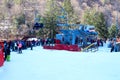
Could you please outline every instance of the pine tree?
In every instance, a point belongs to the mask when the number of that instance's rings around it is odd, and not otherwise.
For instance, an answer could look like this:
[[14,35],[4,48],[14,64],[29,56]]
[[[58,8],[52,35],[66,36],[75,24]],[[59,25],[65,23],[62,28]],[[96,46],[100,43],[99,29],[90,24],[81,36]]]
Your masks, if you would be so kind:
[[109,29],[109,37],[112,38],[116,37],[117,35],[118,30],[115,24],[113,24]]
[[72,5],[70,0],[64,0],[63,5],[64,8],[68,14],[69,15],[73,14],[74,12]]
[[47,9],[45,15],[44,23],[46,28],[48,28],[45,30],[49,30],[50,33],[47,32],[49,31],[46,32],[47,36],[52,37],[50,38],[54,38],[54,37],[56,33],[57,24],[56,21],[57,23],[58,10],[58,6],[56,4],[56,0],[47,0]]
[[100,37],[104,38],[108,38],[109,34],[108,33],[108,27],[106,26],[106,22],[104,17],[105,17],[103,13],[99,12],[96,16],[95,18],[95,22],[97,23],[93,24],[96,26],[96,30],[98,31]]
[[68,20],[68,24],[73,24],[79,21],[79,17],[75,14],[73,7],[71,3],[71,0],[64,0],[63,3],[63,7],[67,14]]
[[94,25],[94,20],[95,22],[94,18],[95,20],[96,10],[94,9],[90,10],[92,9],[88,10],[87,9],[84,13],[83,18],[85,20],[81,23],[85,24]]
[[90,25],[94,25],[95,26],[97,33],[98,31],[99,37],[103,38],[107,38],[108,36],[108,28],[106,26],[106,22],[104,17],[105,17],[103,13],[99,12],[97,12],[94,10],[89,10],[85,12],[84,17],[84,23]]

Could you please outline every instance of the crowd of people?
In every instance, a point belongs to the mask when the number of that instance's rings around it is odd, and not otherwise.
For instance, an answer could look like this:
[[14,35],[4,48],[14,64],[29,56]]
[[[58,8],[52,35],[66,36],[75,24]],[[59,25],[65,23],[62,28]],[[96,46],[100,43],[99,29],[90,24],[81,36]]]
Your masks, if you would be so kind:
[[119,52],[120,50],[120,37],[115,37],[117,38],[113,38],[109,40],[109,45],[107,46],[111,48],[110,52],[114,52],[112,51]]
[[33,47],[37,46],[41,46],[48,45],[52,43],[54,44],[55,41],[53,39],[47,38],[46,39],[42,39],[29,41],[25,40],[18,40],[6,41],[2,42],[4,43],[4,60],[6,61],[10,61],[10,54],[12,51],[16,52],[20,54],[22,53],[22,50],[24,50],[28,48],[31,48],[29,49],[33,50]]
[[[45,38],[47,39],[42,39],[29,41],[21,40],[6,41],[4,41],[4,60],[7,61],[5,60],[10,61],[10,52],[13,51],[17,52],[17,53],[21,54],[23,49],[25,49],[30,48],[32,51],[34,46],[39,46],[48,45],[52,43],[53,45],[55,43],[55,39]],[[111,52],[115,51],[116,52],[120,51],[120,43],[119,45],[120,41],[120,37],[118,37],[114,39],[110,39],[109,42],[110,42],[109,46],[111,49],[110,53]],[[97,41],[97,46],[103,46],[103,41],[105,40],[99,39]]]

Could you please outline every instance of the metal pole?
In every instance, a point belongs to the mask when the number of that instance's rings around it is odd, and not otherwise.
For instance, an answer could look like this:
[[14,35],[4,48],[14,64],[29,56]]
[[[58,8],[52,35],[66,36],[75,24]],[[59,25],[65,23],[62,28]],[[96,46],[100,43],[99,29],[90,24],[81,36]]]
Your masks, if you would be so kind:
[[117,8],[117,12],[116,21],[116,33],[115,38],[118,34],[118,10]]

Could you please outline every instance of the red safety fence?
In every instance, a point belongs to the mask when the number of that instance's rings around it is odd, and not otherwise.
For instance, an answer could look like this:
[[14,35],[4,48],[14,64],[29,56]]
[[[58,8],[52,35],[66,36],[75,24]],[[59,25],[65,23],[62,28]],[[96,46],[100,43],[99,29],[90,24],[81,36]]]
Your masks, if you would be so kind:
[[3,53],[4,46],[3,42],[0,42],[0,67],[3,66],[4,62],[4,51]]
[[59,44],[55,44],[55,46],[43,46],[44,49],[51,49],[62,50],[75,51],[81,51],[81,48],[78,47],[78,45],[71,45]]
[[45,49],[54,49],[54,47],[52,46],[46,46],[48,45],[42,47]]
[[55,38],[55,43],[58,44],[60,44],[60,40],[56,39]]
[[57,50],[64,50],[64,45],[62,44],[55,44],[54,48]]
[[81,49],[77,46],[79,45],[69,45],[69,51],[81,51]]

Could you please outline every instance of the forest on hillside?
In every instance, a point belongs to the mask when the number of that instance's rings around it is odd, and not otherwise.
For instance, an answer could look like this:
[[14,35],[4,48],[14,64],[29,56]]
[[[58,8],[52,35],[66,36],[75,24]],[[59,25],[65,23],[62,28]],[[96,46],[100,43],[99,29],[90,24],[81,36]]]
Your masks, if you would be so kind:
[[[45,37],[51,35],[54,37],[55,33],[56,35],[56,30],[58,30],[56,27],[56,17],[63,14],[61,11],[61,7],[63,7],[68,14],[68,23],[71,24],[79,22],[81,24],[85,24],[92,25],[96,26],[96,31],[97,29],[99,33],[101,33],[100,29],[98,29],[102,27],[100,26],[104,27],[105,31],[105,34],[107,30],[107,32],[111,37],[115,36],[117,30],[116,29],[116,25],[119,30],[119,28],[120,20],[119,22],[120,16],[120,7],[119,9],[120,1],[118,0],[0,0],[0,37],[6,39],[13,36],[19,36],[17,35],[24,36],[31,35],[36,36],[40,36],[44,37],[43,35],[45,34]],[[34,25],[36,21],[40,23],[44,23],[45,25],[44,29],[42,28],[37,30],[33,30]],[[70,28],[74,28],[74,26],[70,26]],[[106,37],[101,34],[101,37]],[[115,34],[112,34],[112,32],[115,32]],[[97,23],[96,20],[95,20],[97,17]],[[102,23],[103,23],[105,24],[102,25]],[[62,20],[63,22],[65,21],[63,20]],[[101,21],[102,19],[102,22],[99,22]]]

